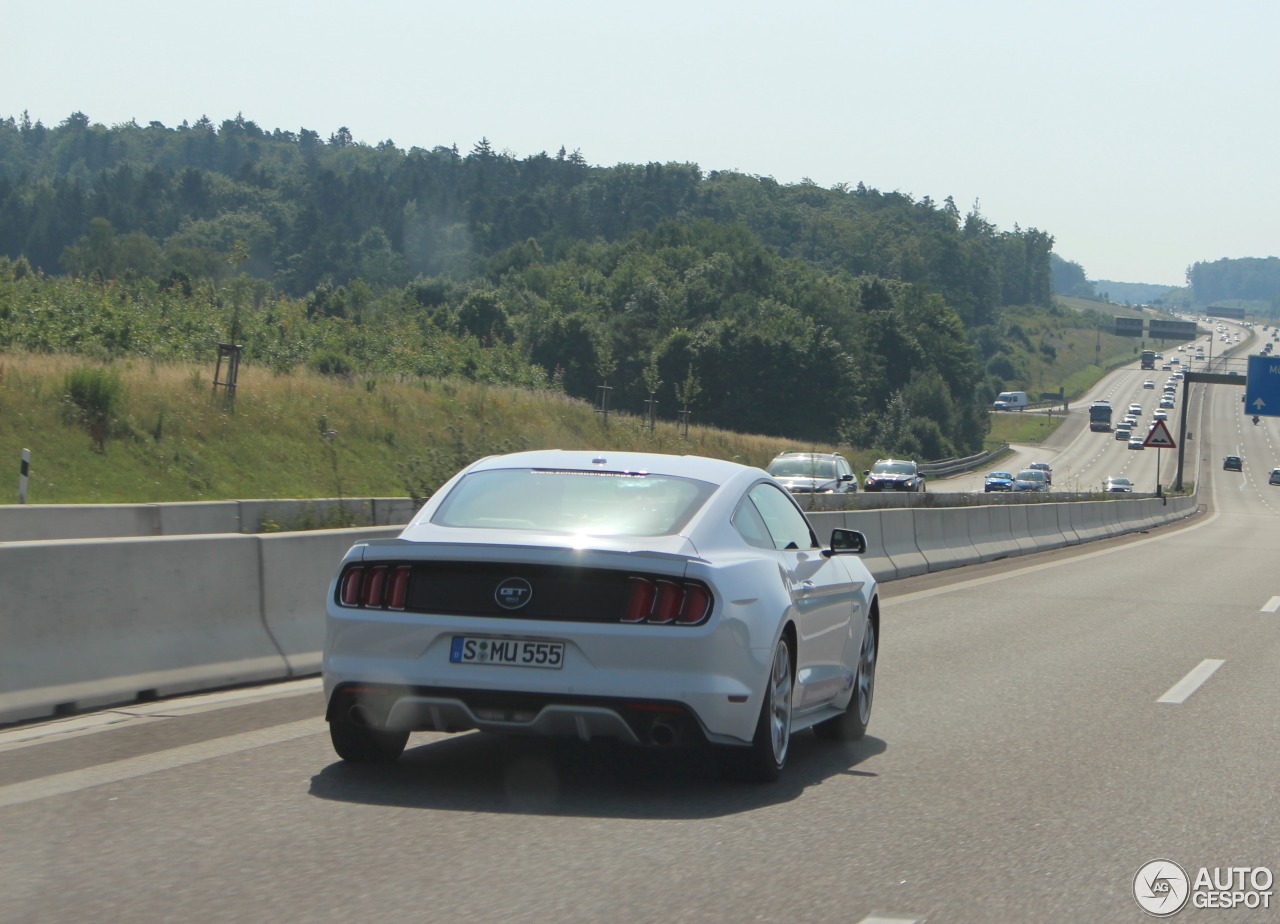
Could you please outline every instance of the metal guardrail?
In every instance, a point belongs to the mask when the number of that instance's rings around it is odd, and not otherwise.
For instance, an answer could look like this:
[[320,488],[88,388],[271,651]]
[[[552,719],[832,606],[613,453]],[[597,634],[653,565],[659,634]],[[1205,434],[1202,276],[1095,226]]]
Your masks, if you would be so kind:
[[920,472],[927,477],[939,475],[947,475],[965,471],[984,466],[990,460],[1011,448],[1005,443],[995,449],[983,451],[967,457],[923,463],[919,466]]

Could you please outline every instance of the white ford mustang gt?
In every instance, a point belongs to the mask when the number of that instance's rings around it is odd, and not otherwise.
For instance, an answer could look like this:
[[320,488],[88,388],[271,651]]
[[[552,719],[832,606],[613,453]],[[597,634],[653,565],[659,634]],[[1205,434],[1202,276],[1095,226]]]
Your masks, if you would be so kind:
[[347,761],[393,761],[402,753],[410,731],[466,731],[615,738],[635,745],[711,745],[728,776],[765,781],[776,779],[786,762],[792,732],[811,727],[823,738],[860,739],[870,718],[879,638],[877,584],[860,559],[866,540],[857,531],[835,528],[824,547],[790,494],[761,469],[708,458],[620,452],[536,451],[481,459],[456,475],[432,496],[398,538],[359,542],[347,553],[329,591],[323,669],[328,721],[334,748]]

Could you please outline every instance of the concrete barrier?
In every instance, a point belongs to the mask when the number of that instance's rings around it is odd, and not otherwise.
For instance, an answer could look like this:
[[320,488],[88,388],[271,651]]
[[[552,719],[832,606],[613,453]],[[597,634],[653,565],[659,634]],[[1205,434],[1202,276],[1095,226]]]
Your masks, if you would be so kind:
[[400,527],[374,528],[267,534],[253,537],[259,549],[262,580],[262,608],[266,628],[285,660],[290,677],[319,672],[325,633],[326,594],[343,556],[358,540],[394,537],[402,531]]
[[234,684],[264,681],[287,676],[286,663],[265,628],[261,616],[259,559],[253,538],[230,536],[10,543],[0,548],[0,587],[4,587],[4,643],[0,648],[0,722]]
[[929,569],[928,561],[920,551],[915,538],[914,511],[906,509],[887,509],[879,511],[883,550],[884,554],[892,561],[897,579],[928,573]]
[[[239,533],[0,542],[0,586],[4,592],[0,621],[0,723],[202,689],[292,677],[319,671],[324,631],[325,595],[342,554],[358,540],[397,536],[399,526],[247,535]],[[835,526],[859,529],[869,540],[864,562],[880,582],[1066,544],[1071,533],[1083,541],[1177,520],[1197,510],[1194,496],[1168,500],[1090,501],[1061,504],[1018,503],[944,509],[855,510],[813,514],[814,527],[825,544]],[[166,519],[173,528],[226,529],[232,521],[229,504],[173,505],[158,513],[154,504],[100,512],[101,519],[55,511],[56,528],[98,529],[111,522],[130,529],[154,528]],[[408,503],[387,509],[412,512]]]
[[410,498],[261,499],[183,503],[76,505],[0,505],[0,542],[245,533],[254,534],[264,531],[291,531],[349,524],[355,527],[406,525],[419,507]]
[[1059,503],[1054,505],[1058,520],[1058,527],[1068,545],[1078,545],[1082,540],[1078,533],[1076,532],[1072,521],[1071,508],[1074,504],[1066,503]]
[[966,507],[949,510],[924,509],[915,511],[914,521],[916,545],[928,564],[930,572],[981,562],[982,558],[970,539],[970,522],[976,508]]
[[1113,537],[1121,535],[1128,531],[1127,524],[1133,512],[1129,510],[1122,510],[1122,505],[1127,507],[1137,501],[1117,501],[1112,503],[1098,502],[1102,515],[1102,527],[1104,535],[1108,537]]
[[16,542],[49,539],[84,539],[130,536],[149,536],[158,534],[159,526],[153,505],[119,504],[96,505],[0,505],[0,542]]
[[1027,503],[1015,503],[1008,506],[1011,534],[1014,540],[1019,545],[1020,554],[1025,554],[1037,550],[1031,535],[1030,522]]
[[1022,549],[1013,533],[1010,507],[1006,505],[986,505],[975,509],[975,519],[971,534],[971,538],[983,561],[995,560],[1021,554]]
[[898,578],[897,569],[885,550],[879,510],[862,511],[821,512],[808,514],[820,541],[824,544],[828,542],[833,528],[846,528],[861,531],[867,540],[867,550],[861,557],[867,568],[879,583]]
[[1093,501],[1071,504],[1071,517],[1074,529],[1084,542],[1089,542],[1104,538],[1108,535],[1103,514],[1105,505],[1112,502]]
[[1068,543],[1059,526],[1056,505],[1047,503],[1027,504],[1028,525],[1029,533],[1033,546],[1039,550],[1049,550],[1063,547]]
[[155,534],[168,536],[220,534],[241,532],[239,501],[211,501],[213,502],[171,503],[149,505],[156,511],[158,526]]

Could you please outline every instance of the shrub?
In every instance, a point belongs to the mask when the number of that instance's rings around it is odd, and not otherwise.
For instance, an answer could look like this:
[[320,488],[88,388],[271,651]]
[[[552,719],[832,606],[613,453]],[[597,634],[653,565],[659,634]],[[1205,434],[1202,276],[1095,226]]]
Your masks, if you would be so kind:
[[103,450],[108,426],[120,407],[123,395],[123,384],[119,374],[110,368],[96,367],[79,367],[68,372],[64,381],[64,396],[75,419],[89,430],[99,450]]

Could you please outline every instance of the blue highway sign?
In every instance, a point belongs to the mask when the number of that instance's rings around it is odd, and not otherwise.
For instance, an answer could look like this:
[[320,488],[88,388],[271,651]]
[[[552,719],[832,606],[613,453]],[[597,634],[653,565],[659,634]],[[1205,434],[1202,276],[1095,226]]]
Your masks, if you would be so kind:
[[1246,387],[1244,403],[1246,411],[1249,415],[1272,416],[1280,416],[1280,356],[1258,355],[1250,355],[1248,361]]

